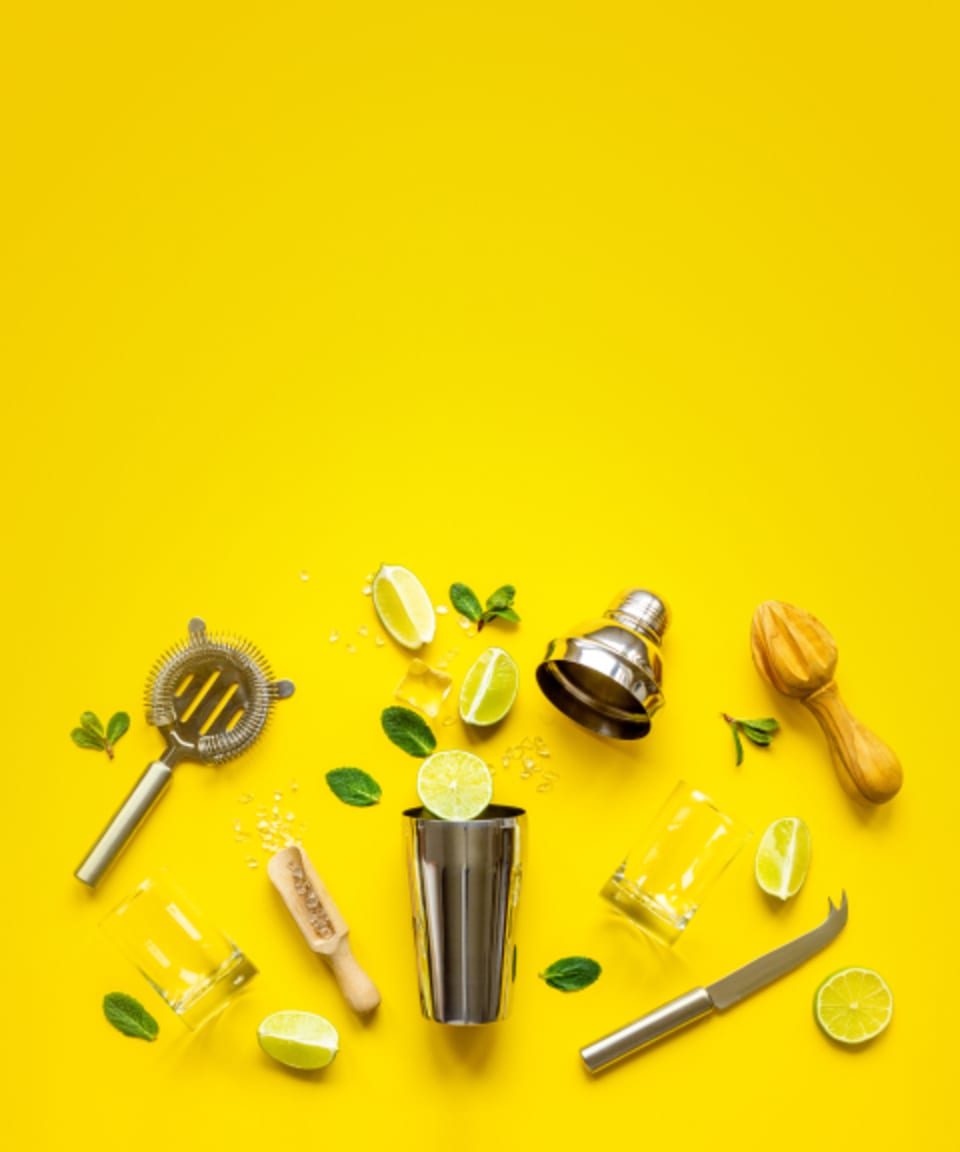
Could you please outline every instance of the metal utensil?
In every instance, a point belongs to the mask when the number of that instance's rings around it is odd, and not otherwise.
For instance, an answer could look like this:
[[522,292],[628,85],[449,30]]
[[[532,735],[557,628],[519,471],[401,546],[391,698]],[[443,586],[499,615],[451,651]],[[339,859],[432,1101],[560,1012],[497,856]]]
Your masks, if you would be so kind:
[[536,670],[537,682],[544,694],[561,712],[594,732],[619,739],[634,740],[649,734],[652,716],[663,704],[660,648],[670,615],[663,600],[647,590],[633,589],[620,593],[601,618],[581,625],[566,636],[551,641],[544,658]]
[[275,700],[291,696],[295,687],[290,680],[274,681],[267,659],[251,642],[230,635],[208,634],[203,619],[193,618],[188,625],[188,638],[177,643],[155,662],[145,688],[146,720],[160,729],[168,744],[162,757],[149,765],[74,874],[86,885],[95,886],[164,791],[171,778],[174,766],[182,759],[220,764],[244,752],[261,734]]
[[516,918],[526,846],[526,813],[519,808],[491,804],[476,820],[459,821],[435,819],[421,807],[404,811],[404,838],[410,888],[421,1007],[424,1017],[445,1025],[485,1025],[507,1018],[516,977]]
[[797,967],[834,940],[846,924],[848,908],[846,895],[844,891],[839,908],[829,901],[829,914],[821,925],[793,941],[770,952],[708,986],[695,989],[654,1010],[632,1023],[582,1049],[580,1054],[589,1071],[595,1072],[641,1047],[715,1010],[723,1011]]

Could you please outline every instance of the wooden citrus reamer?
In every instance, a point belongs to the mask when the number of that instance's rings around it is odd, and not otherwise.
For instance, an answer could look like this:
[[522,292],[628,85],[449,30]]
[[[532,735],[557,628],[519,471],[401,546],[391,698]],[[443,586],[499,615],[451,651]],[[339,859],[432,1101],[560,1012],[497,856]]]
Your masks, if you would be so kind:
[[837,774],[846,791],[854,797],[878,804],[889,801],[902,786],[902,768],[896,756],[886,743],[853,716],[842,701],[834,678],[838,656],[837,647],[830,633],[818,619],[804,610],[780,601],[765,601],[756,610],[752,620],[751,639],[753,659],[761,675],[780,693],[799,700],[813,713],[825,734]]

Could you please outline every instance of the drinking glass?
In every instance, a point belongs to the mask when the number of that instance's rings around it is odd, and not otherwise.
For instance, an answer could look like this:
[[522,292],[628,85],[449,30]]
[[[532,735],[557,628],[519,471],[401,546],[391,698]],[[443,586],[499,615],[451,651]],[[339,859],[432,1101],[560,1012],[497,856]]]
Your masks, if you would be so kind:
[[601,890],[601,894],[621,913],[662,943],[672,945],[681,935],[700,906],[707,890],[735,857],[749,837],[749,830],[719,808],[708,795],[680,780],[639,843],[633,847]]
[[257,969],[232,940],[215,927],[164,870],[154,878],[148,878],[103,920],[101,926],[107,935],[133,963],[173,1011],[192,1029],[198,1028],[226,1006],[230,1001],[257,973]]

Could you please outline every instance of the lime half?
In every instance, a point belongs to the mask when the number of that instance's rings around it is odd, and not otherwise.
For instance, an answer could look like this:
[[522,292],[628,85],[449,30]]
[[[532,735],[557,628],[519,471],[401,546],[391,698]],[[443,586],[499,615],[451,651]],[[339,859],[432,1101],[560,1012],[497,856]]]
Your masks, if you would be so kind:
[[486,763],[474,754],[459,750],[436,752],[424,761],[418,774],[417,789],[420,800],[426,809],[435,816],[449,820],[471,820],[478,816],[489,804],[492,798],[492,776]]
[[890,988],[876,971],[860,967],[849,967],[833,974],[821,984],[815,995],[814,1010],[816,1020],[825,1033],[838,1042],[852,1045],[864,1043],[878,1035],[886,1028],[892,1018],[893,998]]
[[461,717],[466,723],[477,726],[490,726],[502,720],[510,710],[516,698],[519,682],[518,668],[511,656],[501,648],[491,647],[481,654],[466,674],[459,698],[459,709]]
[[337,1054],[339,1043],[338,1033],[332,1024],[324,1017],[303,1011],[279,1011],[268,1016],[259,1024],[257,1036],[260,1046],[269,1055],[284,1065],[301,1070],[316,1070],[329,1064]]
[[372,595],[375,609],[383,626],[398,643],[409,649],[417,649],[434,639],[436,623],[434,608],[423,586],[414,574],[401,566],[383,564],[377,571],[372,586]]
[[812,849],[811,834],[806,824],[800,818],[783,818],[773,822],[765,831],[758,846],[755,863],[755,871],[757,882],[764,891],[782,900],[792,897],[800,890],[809,869]]

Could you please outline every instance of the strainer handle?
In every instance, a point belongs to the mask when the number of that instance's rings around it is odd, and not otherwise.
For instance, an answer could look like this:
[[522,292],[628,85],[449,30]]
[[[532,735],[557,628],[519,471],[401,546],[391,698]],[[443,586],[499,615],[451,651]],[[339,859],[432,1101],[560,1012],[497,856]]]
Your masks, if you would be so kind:
[[74,874],[80,881],[92,887],[96,885],[164,791],[172,775],[172,768],[162,761],[155,761],[150,764],[104,830]]

